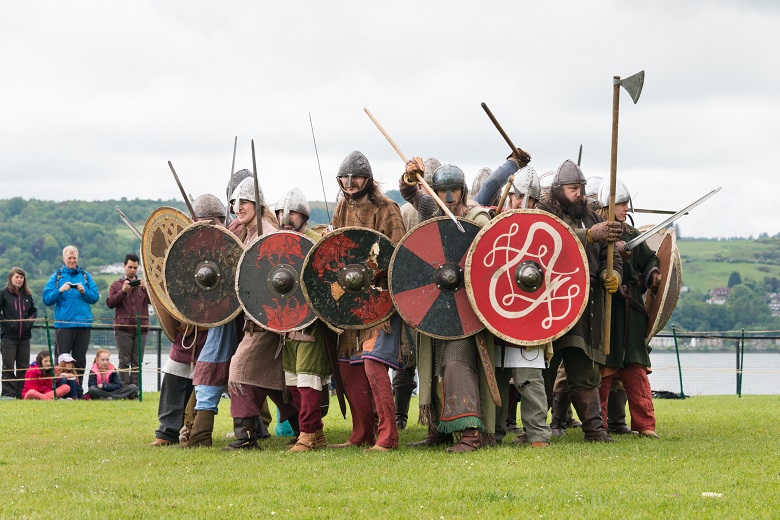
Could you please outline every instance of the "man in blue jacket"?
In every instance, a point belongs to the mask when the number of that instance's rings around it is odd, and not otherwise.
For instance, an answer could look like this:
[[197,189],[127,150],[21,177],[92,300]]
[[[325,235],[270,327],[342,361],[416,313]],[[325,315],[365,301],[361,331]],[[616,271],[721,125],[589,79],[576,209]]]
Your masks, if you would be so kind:
[[86,366],[86,355],[89,343],[93,318],[90,306],[99,300],[99,291],[91,275],[78,266],[78,249],[70,244],[64,248],[62,257],[64,265],[51,276],[44,289],[42,298],[45,305],[55,307],[54,313],[56,336],[56,357],[64,353],[70,353],[76,361],[76,369],[82,377]]

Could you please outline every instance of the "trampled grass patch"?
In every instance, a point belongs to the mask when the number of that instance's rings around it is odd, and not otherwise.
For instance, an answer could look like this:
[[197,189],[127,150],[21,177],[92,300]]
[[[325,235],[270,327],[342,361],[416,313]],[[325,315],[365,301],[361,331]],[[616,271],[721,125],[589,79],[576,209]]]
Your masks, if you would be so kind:
[[[223,401],[215,426],[215,446],[209,449],[149,448],[156,425],[157,393],[144,394],[144,401],[102,402],[0,402],[0,473],[0,517],[5,518],[276,518],[577,518],[776,518],[780,512],[780,442],[775,431],[780,396],[711,396],[677,400],[655,400],[660,441],[620,436],[614,444],[584,444],[580,430],[572,430],[543,451],[509,444],[466,454],[408,448],[405,443],[424,438],[425,428],[415,424],[400,433],[402,448],[390,453],[369,453],[357,448],[289,454],[284,451],[287,439],[274,437],[262,443],[263,449],[246,452],[223,452],[226,433],[232,430],[228,401]],[[346,441],[351,423],[340,416],[335,399],[325,422],[329,442]]]

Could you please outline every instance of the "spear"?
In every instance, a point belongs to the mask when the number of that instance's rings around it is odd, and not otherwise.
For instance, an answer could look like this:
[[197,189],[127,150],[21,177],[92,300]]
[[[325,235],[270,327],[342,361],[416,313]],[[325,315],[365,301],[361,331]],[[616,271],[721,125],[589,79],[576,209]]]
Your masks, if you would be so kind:
[[187,195],[171,162],[172,161],[168,161],[168,164],[171,171],[177,184],[184,199],[193,221],[198,221],[194,209]]
[[255,207],[257,227],[257,235],[258,237],[262,235],[261,212],[260,204],[259,187],[257,172],[255,153],[254,141],[252,138],[251,143],[252,162],[253,168],[254,187],[255,195]]
[[[232,163],[230,173],[228,185],[228,189],[230,189],[235,166],[236,151],[237,145],[237,136],[235,136],[234,141],[234,147],[232,159]],[[226,228],[229,222],[230,210],[230,199],[232,192],[227,194],[228,199],[226,207],[225,223]]]
[[[457,219],[448,208],[444,202],[439,198],[435,191],[431,189],[429,185],[419,173],[417,173],[417,180],[430,192],[434,199],[448,217],[452,219],[456,226],[461,232],[465,233],[465,230]],[[387,133],[380,124],[373,116],[367,108],[363,108],[368,116],[405,163],[409,161],[393,140]]]
[[317,160],[320,177],[323,191],[323,195],[325,203],[326,211],[328,217],[328,221],[330,224],[331,219],[328,206],[326,192],[319,158],[318,153],[311,115],[309,111],[310,126],[315,149],[315,153]]

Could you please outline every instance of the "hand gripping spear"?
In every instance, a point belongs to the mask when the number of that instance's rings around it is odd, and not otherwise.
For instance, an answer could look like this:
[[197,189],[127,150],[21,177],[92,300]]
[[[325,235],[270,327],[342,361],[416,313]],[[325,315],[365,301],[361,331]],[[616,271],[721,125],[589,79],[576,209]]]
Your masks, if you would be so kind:
[[[457,219],[447,207],[445,203],[440,199],[434,190],[432,190],[422,176],[418,172],[417,176],[417,180],[430,192],[434,199],[448,217],[452,219],[458,229],[463,233],[466,231]],[[379,123],[373,116],[367,108],[363,108],[368,116],[405,163],[408,162],[407,158]]]
[[[613,78],[613,105],[610,180],[610,192],[608,214],[608,222],[614,221],[615,215],[615,204],[617,157],[618,133],[620,85],[628,92],[635,104],[637,103],[642,91],[645,73],[641,72],[622,80],[618,75]],[[610,352],[611,330],[611,306],[612,294],[607,291],[605,299],[605,315],[603,336],[604,354],[608,356]],[[614,242],[609,242],[607,248],[607,269],[606,273],[607,279],[613,275],[613,262]]]

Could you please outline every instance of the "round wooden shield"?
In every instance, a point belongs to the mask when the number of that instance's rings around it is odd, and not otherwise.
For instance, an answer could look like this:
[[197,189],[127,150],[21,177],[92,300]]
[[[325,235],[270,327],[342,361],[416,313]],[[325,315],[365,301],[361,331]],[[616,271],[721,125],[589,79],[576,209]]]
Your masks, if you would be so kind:
[[466,264],[466,287],[468,298],[477,315],[489,330],[499,337],[515,345],[526,346],[538,345],[552,341],[564,335],[578,320],[587,305],[590,279],[584,247],[569,226],[557,217],[541,210],[514,210],[500,214],[479,232],[468,253]]
[[[646,345],[650,342],[655,335],[662,330],[672,315],[680,294],[682,281],[681,259],[677,247],[674,229],[660,231],[657,236],[661,239],[656,251],[659,261],[659,266],[661,273],[661,279],[659,287],[655,294],[649,290],[645,293],[646,298],[645,307],[649,315],[648,326],[646,334]],[[650,242],[656,235],[647,240],[651,248],[656,244]],[[657,239],[653,241],[657,243]]]
[[171,300],[178,312],[193,324],[204,327],[212,327],[224,324],[236,317],[241,309],[234,287],[238,262],[243,252],[243,245],[233,234],[224,227],[212,225],[206,222],[196,222],[185,229],[172,241],[165,259],[164,270],[167,290]]
[[279,231],[256,238],[244,252],[239,261],[235,290],[242,307],[248,316],[263,327],[274,332],[287,332],[304,328],[317,319],[303,295],[300,282],[300,275],[306,255],[315,243],[307,236],[291,231]]
[[393,303],[389,291],[377,285],[377,280],[385,277],[394,249],[392,242],[384,235],[371,229],[355,227],[345,227],[329,233],[313,246],[306,257],[301,278],[304,295],[316,315],[333,326],[344,329],[365,329],[387,320],[394,310]]
[[[147,288],[150,292],[150,299],[157,313],[160,323],[167,336],[171,339],[171,333],[175,338],[175,330],[169,331],[171,321],[169,317],[180,322],[187,322],[183,316],[178,312],[170,299],[165,286],[164,263],[166,254],[171,243],[192,221],[188,216],[179,210],[171,207],[161,207],[151,213],[144,226],[141,247],[141,257],[147,281]],[[165,316],[165,321],[159,319],[159,316]]]
[[401,317],[412,327],[429,336],[442,339],[457,339],[472,335],[484,328],[469,302],[465,287],[465,263],[468,250],[481,228],[469,220],[458,218],[466,233],[459,231],[450,217],[439,217],[421,223],[408,232],[399,243],[391,259],[389,271],[389,287],[394,304]]

